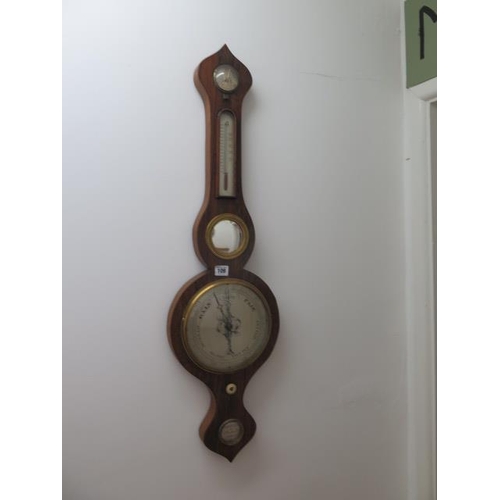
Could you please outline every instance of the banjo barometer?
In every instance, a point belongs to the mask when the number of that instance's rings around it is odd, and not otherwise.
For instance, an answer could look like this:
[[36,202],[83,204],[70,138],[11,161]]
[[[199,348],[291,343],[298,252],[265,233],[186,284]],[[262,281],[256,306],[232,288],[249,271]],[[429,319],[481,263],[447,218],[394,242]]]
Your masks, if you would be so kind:
[[255,421],[243,405],[243,395],[248,381],[269,356],[275,344],[279,327],[279,315],[276,300],[269,287],[256,275],[244,269],[254,247],[255,236],[253,223],[243,200],[241,174],[241,132],[242,102],[252,83],[251,73],[224,45],[220,51],[203,60],[195,71],[194,82],[204,101],[206,120],[206,181],[205,198],[193,228],[193,241],[196,254],[207,269],[187,282],[177,294],[170,308],[167,327],[168,337],[173,352],[184,368],[207,385],[211,395],[210,407],[200,426],[200,437],[208,448],[232,461],[236,455],[252,438],[256,429]]

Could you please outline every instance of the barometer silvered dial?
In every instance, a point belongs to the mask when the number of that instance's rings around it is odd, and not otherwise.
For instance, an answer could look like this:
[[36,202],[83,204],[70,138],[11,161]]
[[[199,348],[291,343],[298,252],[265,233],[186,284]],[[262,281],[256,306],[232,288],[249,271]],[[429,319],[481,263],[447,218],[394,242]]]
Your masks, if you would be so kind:
[[218,373],[230,373],[244,368],[256,360],[265,348],[270,338],[271,322],[268,304],[257,288],[242,280],[226,279],[209,284],[193,297],[186,309],[183,324],[183,341],[189,356],[198,365],[207,370]]

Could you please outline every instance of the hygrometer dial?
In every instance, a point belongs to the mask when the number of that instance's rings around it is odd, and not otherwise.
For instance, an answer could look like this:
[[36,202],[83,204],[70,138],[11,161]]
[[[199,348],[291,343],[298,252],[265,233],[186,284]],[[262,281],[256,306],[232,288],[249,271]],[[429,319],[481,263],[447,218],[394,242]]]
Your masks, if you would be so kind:
[[235,91],[238,86],[239,82],[239,75],[236,69],[230,65],[224,64],[219,66],[214,70],[213,77],[216,84],[219,89],[224,92],[231,92]]

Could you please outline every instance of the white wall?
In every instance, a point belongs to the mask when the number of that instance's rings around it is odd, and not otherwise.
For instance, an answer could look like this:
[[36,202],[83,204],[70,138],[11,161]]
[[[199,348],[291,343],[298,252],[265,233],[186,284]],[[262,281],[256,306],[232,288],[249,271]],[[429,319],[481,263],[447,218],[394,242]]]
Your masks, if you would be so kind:
[[[402,84],[400,76],[400,0],[263,1],[67,0],[64,6],[64,362],[64,500],[191,500],[195,498],[254,500],[350,499],[401,500],[406,496],[406,410],[404,256],[402,153]],[[247,387],[246,406],[258,423],[257,433],[232,464],[205,449],[196,432],[210,401],[206,388],[179,365],[169,349],[165,334],[166,312],[179,287],[202,269],[192,249],[191,229],[204,194],[204,110],[192,80],[195,65],[226,43],[251,71],[255,83],[244,101],[243,160],[245,201],[256,225],[257,244],[247,267],[268,282],[278,299],[282,324],[276,350]]]

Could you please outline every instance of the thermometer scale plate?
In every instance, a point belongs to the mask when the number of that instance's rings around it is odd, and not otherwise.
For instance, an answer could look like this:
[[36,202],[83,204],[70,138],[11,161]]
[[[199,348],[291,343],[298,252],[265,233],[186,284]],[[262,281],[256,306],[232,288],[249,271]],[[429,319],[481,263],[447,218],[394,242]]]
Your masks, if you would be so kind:
[[235,181],[235,122],[234,115],[229,111],[222,111],[219,116],[219,125],[218,129],[219,137],[218,180],[218,197],[235,197],[236,194]]

